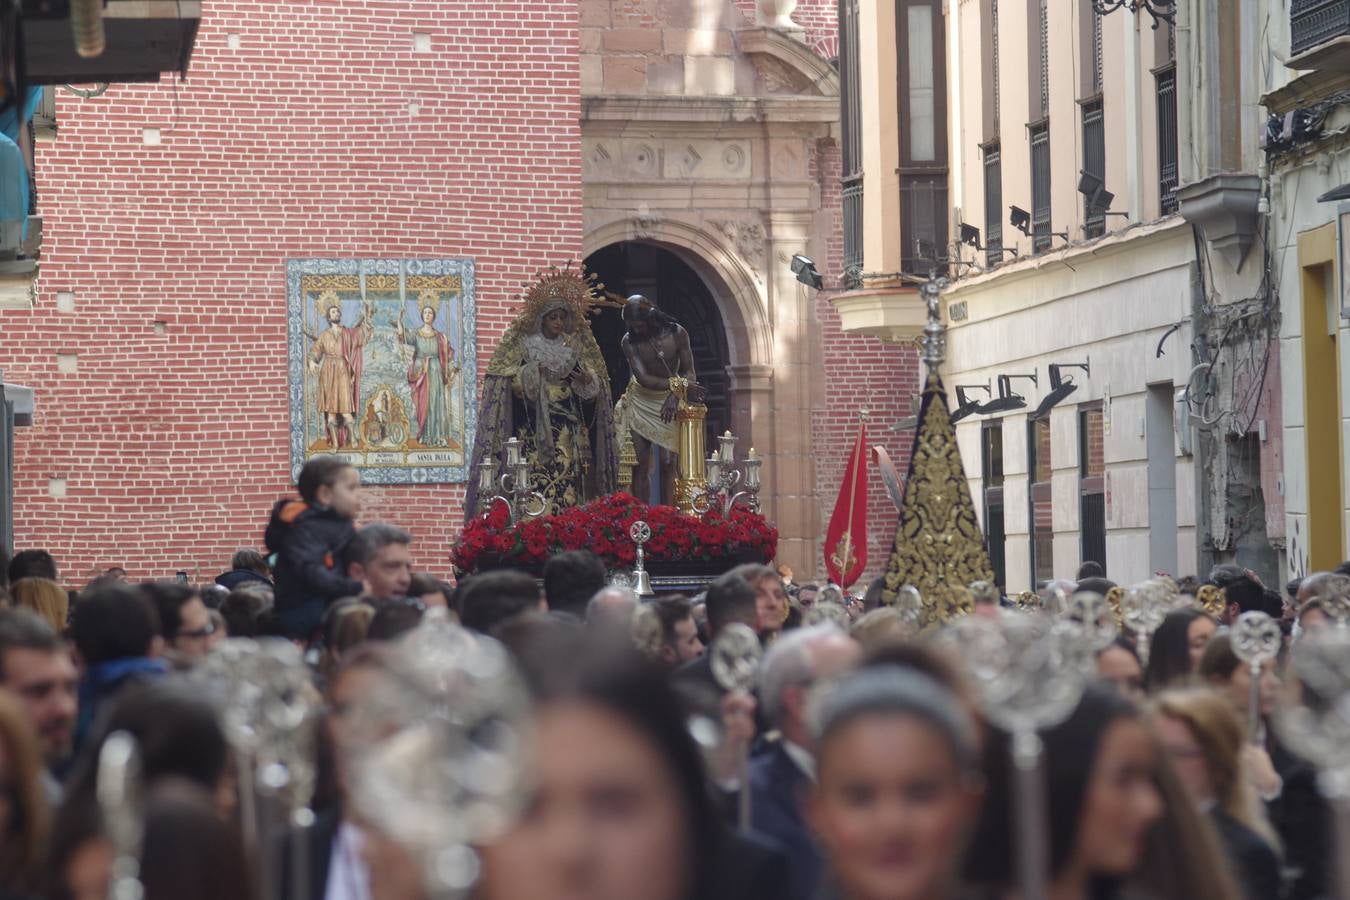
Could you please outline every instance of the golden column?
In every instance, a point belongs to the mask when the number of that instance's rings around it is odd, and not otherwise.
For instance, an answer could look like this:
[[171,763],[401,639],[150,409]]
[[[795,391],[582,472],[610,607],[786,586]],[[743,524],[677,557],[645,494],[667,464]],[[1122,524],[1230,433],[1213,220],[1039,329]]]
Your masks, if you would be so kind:
[[706,489],[705,428],[707,408],[704,404],[690,404],[687,398],[688,380],[679,376],[670,378],[670,389],[678,401],[676,416],[678,439],[678,473],[675,485],[675,498],[677,507],[686,514],[695,514],[694,501],[696,496]]

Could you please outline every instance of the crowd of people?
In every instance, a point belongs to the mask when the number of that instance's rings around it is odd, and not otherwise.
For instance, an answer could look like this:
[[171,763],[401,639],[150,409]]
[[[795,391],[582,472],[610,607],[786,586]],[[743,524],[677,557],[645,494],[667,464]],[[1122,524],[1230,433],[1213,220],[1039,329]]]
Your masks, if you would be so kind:
[[[527,799],[514,821],[477,851],[482,864],[469,896],[486,900],[1011,900],[1018,897],[1011,739],[984,717],[958,656],[917,638],[875,583],[864,597],[851,597],[830,585],[798,584],[770,565],[743,564],[717,577],[701,595],[639,598],[586,550],[558,554],[538,579],[517,570],[489,571],[449,584],[413,570],[410,534],[389,524],[356,525],[362,493],[355,471],[332,459],[307,464],[294,497],[276,504],[263,549],[240,550],[210,586],[174,580],[133,583],[117,568],[69,592],[50,553],[27,548],[6,562],[0,598],[0,899],[99,900],[110,897],[119,850],[99,795],[99,753],[112,734],[134,737],[141,766],[139,877],[145,900],[288,898],[294,872],[263,878],[269,848],[304,843],[308,900],[431,900],[422,871],[399,842],[362,817],[352,801],[354,722],[378,697],[408,633],[444,616],[505,645],[531,694]],[[1280,701],[1284,652],[1259,673],[1260,731],[1253,742],[1244,724],[1253,675],[1236,657],[1227,627],[1247,610],[1267,610],[1285,626],[1286,646],[1328,623],[1324,606],[1346,583],[1340,573],[1313,574],[1275,595],[1247,571],[1221,566],[1206,581],[1225,589],[1222,616],[1180,607],[1152,634],[1144,655],[1128,632],[1097,654],[1097,677],[1067,720],[1042,732],[1048,795],[1049,899],[1314,900],[1331,897],[1331,821],[1312,766],[1285,747],[1264,721]],[[236,637],[293,641],[302,648],[324,702],[312,826],[264,835],[249,827],[237,759],[219,710],[189,677],[220,641]],[[764,647],[753,692],[726,689],[706,649],[737,622],[755,631]],[[1064,589],[1110,590],[1101,568],[1088,563]],[[982,599],[974,613],[997,620],[1010,602]]]

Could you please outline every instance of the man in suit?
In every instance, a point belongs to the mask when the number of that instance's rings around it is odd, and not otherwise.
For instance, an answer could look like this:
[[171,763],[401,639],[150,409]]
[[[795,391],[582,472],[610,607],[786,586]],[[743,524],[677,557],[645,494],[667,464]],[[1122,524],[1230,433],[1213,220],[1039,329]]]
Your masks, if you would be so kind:
[[834,624],[823,624],[784,633],[769,649],[760,668],[759,701],[769,723],[781,736],[750,762],[750,786],[752,801],[752,827],[785,847],[789,853],[795,898],[806,900],[819,894],[824,864],[803,817],[801,806],[802,796],[815,776],[814,747],[805,719],[806,698],[811,687],[820,680],[834,677],[855,667],[861,661],[861,647]]
[[[710,648],[717,636],[728,624],[738,622],[754,629],[757,621],[756,605],[757,591],[743,578],[733,570],[719,577],[708,589],[705,602]],[[673,677],[677,690],[697,708],[716,709],[725,691],[712,675],[710,652],[699,657],[675,670]]]

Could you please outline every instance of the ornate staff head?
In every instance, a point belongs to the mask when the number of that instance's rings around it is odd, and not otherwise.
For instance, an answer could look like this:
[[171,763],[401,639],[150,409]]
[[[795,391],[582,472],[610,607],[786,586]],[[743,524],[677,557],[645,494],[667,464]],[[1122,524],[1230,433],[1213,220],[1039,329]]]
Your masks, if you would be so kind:
[[758,635],[750,627],[740,623],[733,623],[724,627],[714,639],[710,651],[710,666],[713,677],[725,691],[748,691],[754,686],[756,675],[763,651]]

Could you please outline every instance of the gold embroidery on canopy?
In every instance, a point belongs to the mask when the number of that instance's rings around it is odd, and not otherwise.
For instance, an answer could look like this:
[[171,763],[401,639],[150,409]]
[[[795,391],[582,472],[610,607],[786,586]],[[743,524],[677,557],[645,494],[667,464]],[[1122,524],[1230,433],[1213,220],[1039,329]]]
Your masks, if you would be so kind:
[[979,581],[993,581],[993,573],[969,489],[941,381],[934,373],[928,376],[893,550],[885,574],[884,600],[893,604],[901,588],[912,584],[922,595],[923,626],[933,628],[971,611],[974,597],[967,585]]

